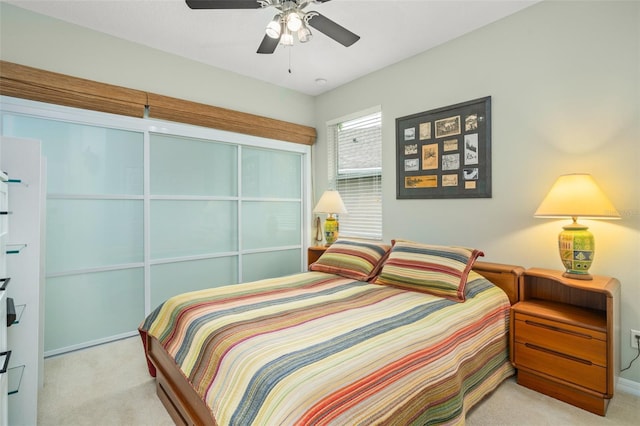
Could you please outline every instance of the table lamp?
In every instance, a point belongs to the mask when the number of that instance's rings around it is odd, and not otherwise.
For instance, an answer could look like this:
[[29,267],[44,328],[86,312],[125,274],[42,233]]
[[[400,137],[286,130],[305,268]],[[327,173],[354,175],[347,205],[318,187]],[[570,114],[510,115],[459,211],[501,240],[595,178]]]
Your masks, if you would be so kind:
[[339,223],[335,215],[347,213],[345,206],[337,190],[326,190],[323,194],[312,212],[317,213],[326,213],[327,215],[324,226],[324,233],[326,244],[326,246],[329,246],[337,240],[339,232]]
[[534,214],[535,217],[558,218],[571,217],[574,222],[563,227],[563,231],[559,234],[558,244],[561,260],[566,270],[563,276],[576,279],[591,280],[592,276],[588,272],[593,260],[595,252],[594,238],[587,226],[577,223],[577,217],[600,219],[619,219],[620,215],[609,200],[589,174],[566,174],[558,178]]

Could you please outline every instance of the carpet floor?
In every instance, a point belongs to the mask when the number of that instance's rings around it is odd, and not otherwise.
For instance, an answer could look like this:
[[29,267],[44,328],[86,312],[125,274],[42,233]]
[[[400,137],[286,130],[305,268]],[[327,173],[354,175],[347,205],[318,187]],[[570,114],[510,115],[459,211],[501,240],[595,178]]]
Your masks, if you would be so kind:
[[[174,425],[156,395],[154,379],[148,375],[140,337],[133,337],[50,358],[45,359],[44,386],[39,395],[38,414],[38,424],[42,426],[53,426],[152,425],[157,426]],[[637,425],[640,417],[640,397],[620,392],[616,394],[609,405],[606,417],[601,417],[520,386],[511,377],[467,415],[466,424],[470,426],[493,425]]]

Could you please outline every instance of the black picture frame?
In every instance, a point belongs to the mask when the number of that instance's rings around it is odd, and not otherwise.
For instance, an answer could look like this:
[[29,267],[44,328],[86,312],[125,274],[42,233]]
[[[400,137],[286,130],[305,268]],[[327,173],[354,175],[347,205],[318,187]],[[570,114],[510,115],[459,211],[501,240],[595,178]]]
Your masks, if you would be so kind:
[[477,99],[402,117],[396,119],[396,167],[397,199],[491,198],[491,96]]

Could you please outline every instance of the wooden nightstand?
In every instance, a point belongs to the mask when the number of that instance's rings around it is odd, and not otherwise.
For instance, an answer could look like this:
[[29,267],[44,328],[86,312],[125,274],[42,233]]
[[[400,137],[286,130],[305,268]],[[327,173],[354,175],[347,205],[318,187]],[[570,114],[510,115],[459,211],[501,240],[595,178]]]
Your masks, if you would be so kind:
[[317,261],[322,254],[326,251],[327,247],[325,246],[312,246],[308,248],[308,266]]
[[511,361],[518,370],[518,383],[591,412],[604,416],[610,399],[614,392],[614,382],[617,369],[614,352],[618,340],[619,328],[619,304],[620,282],[612,277],[595,276],[589,281],[564,278],[561,271],[533,268],[525,271],[520,286],[520,302],[512,306],[511,317]]

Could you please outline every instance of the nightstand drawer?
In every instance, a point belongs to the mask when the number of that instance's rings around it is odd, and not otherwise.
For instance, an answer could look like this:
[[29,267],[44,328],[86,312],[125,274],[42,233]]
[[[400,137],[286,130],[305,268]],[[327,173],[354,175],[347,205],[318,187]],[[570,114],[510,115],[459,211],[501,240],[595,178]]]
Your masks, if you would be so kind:
[[515,342],[527,343],[566,355],[584,360],[603,367],[607,365],[607,356],[606,334],[595,330],[576,326],[516,312],[515,317]]
[[552,351],[543,347],[527,343],[516,342],[515,347],[515,355],[517,362],[520,367],[531,369],[599,392],[606,393],[607,375],[607,369],[578,358],[572,358],[565,354]]

